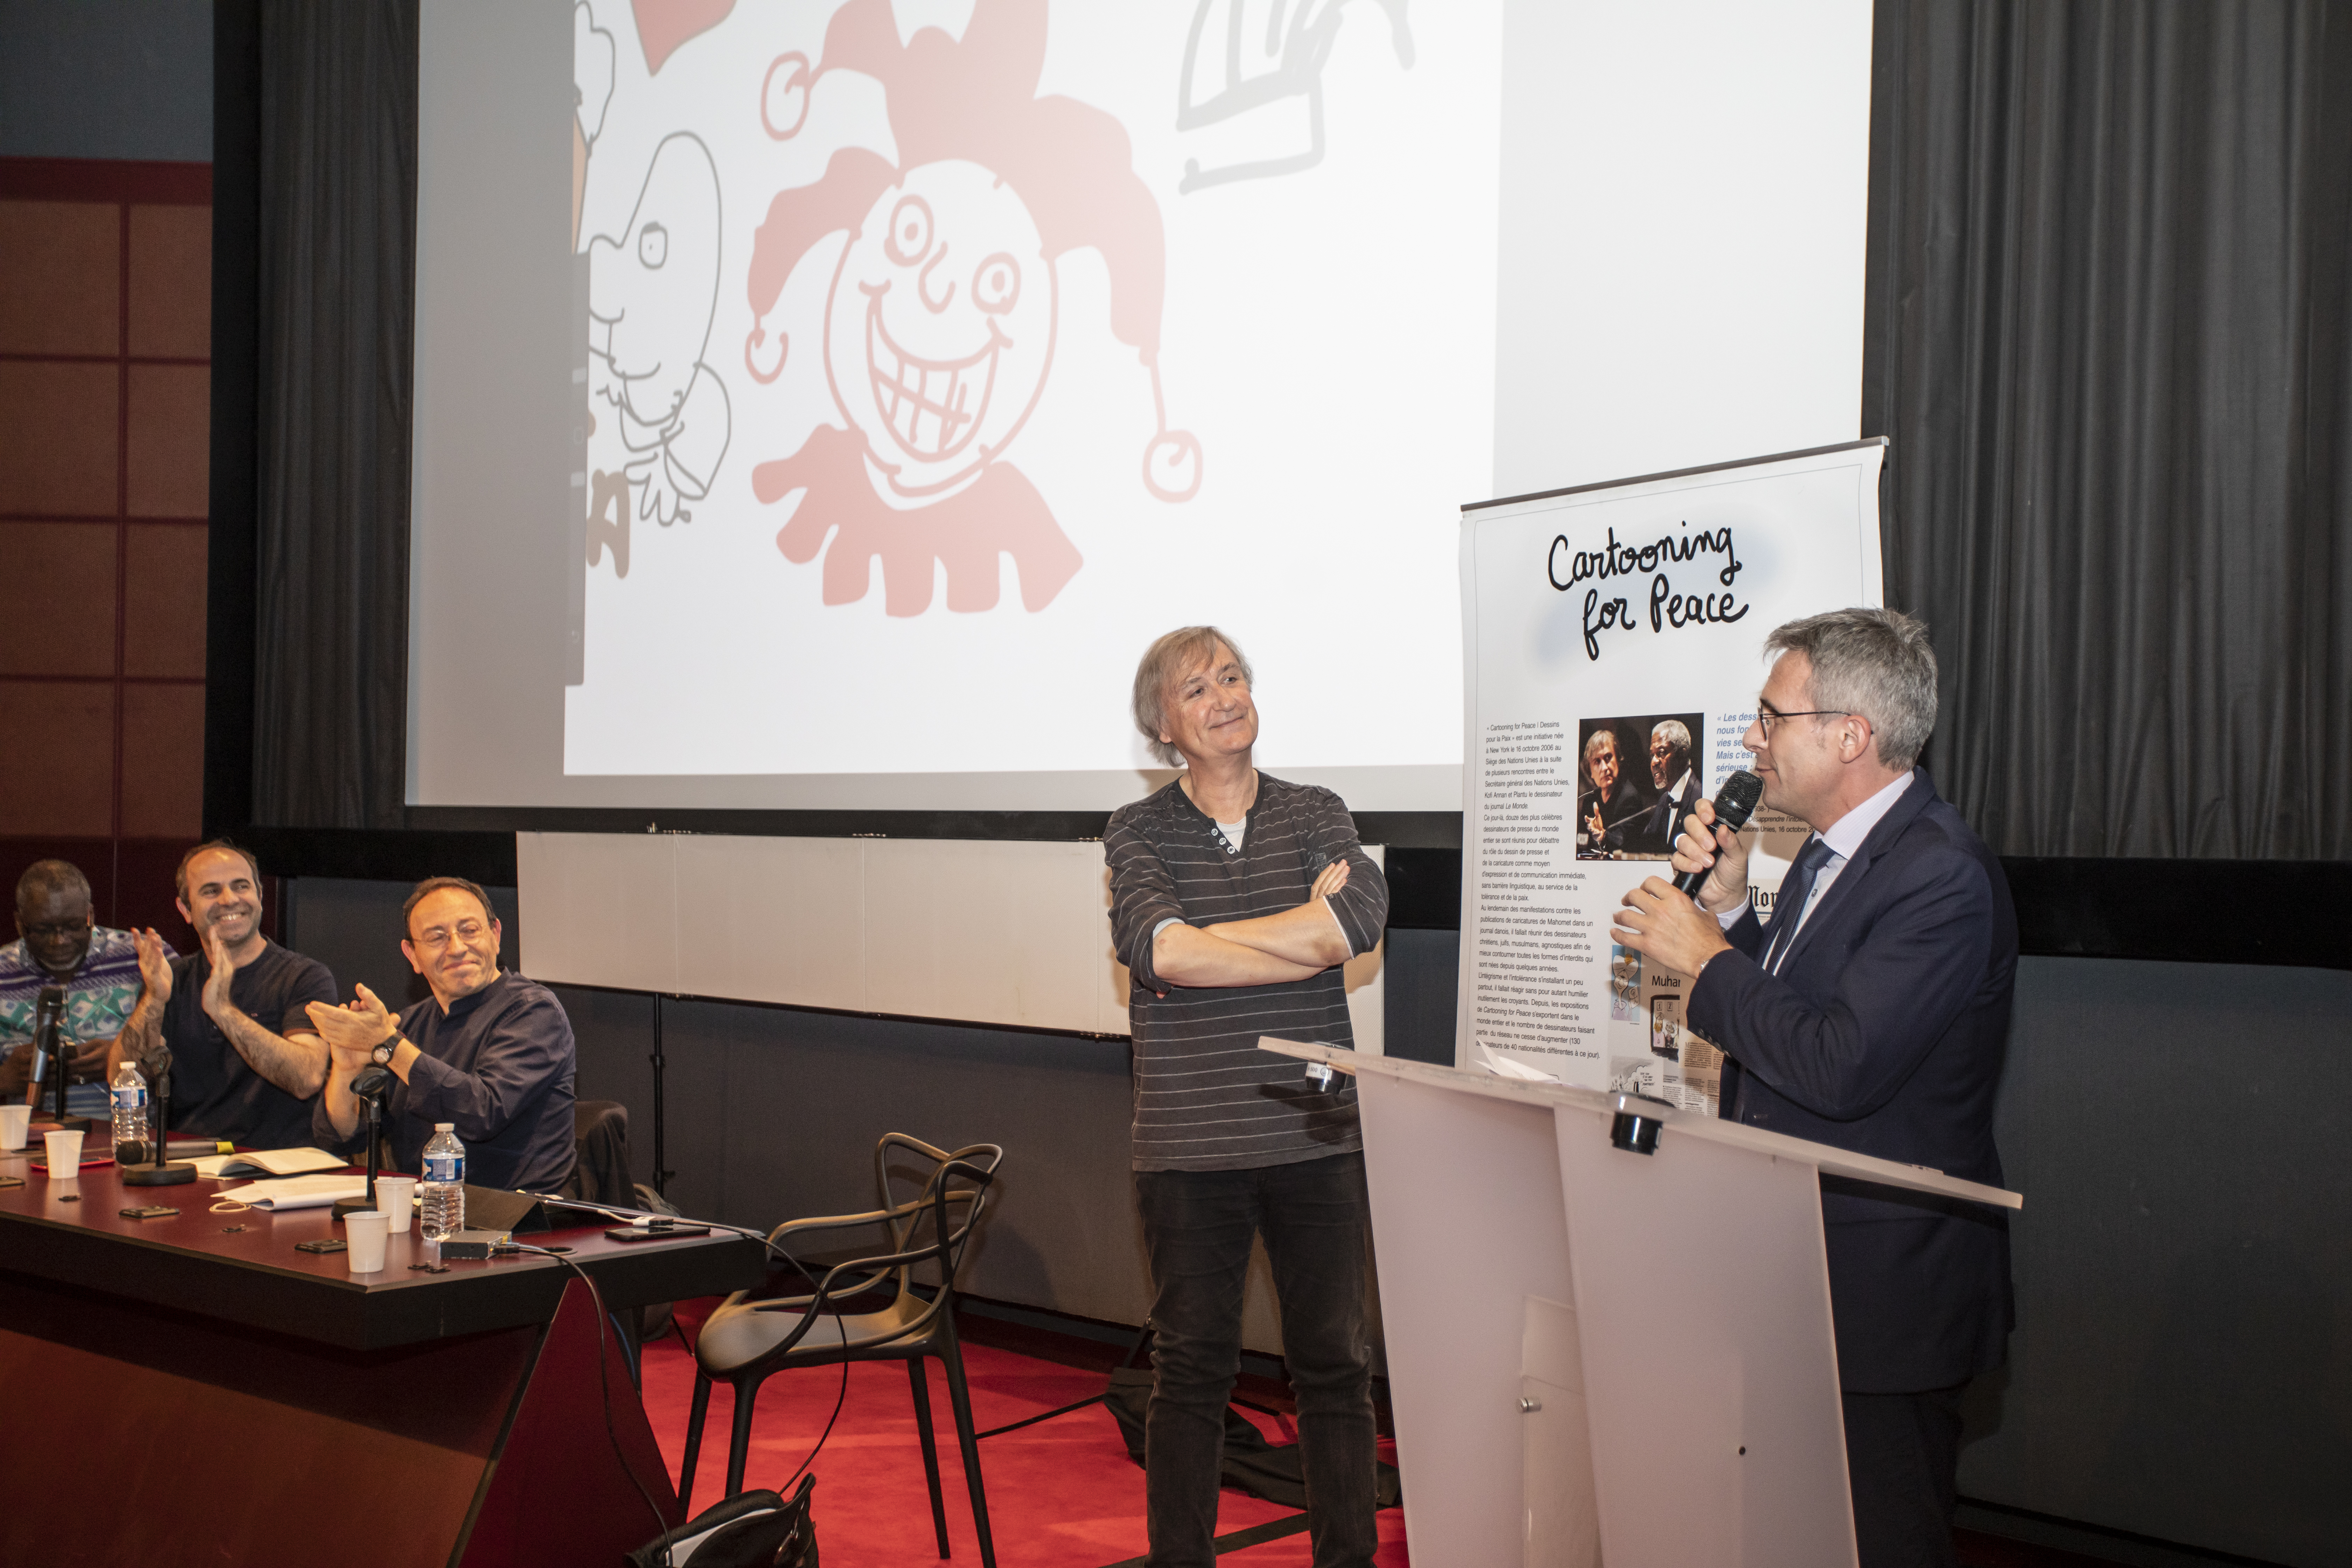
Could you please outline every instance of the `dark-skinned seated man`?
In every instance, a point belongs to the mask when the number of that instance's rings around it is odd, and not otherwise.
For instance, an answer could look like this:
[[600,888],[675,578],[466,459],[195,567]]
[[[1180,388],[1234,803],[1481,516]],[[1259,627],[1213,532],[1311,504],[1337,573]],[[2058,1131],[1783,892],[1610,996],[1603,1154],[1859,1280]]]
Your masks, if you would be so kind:
[[395,1017],[364,984],[348,1007],[314,1004],[310,1012],[331,1050],[332,1066],[313,1118],[314,1141],[332,1151],[353,1150],[364,1141],[364,1110],[352,1089],[355,1076],[372,1064],[385,1066],[395,1079],[385,1099],[383,1125],[394,1169],[414,1174],[422,1170],[422,1152],[438,1123],[449,1122],[467,1151],[466,1182],[475,1186],[554,1194],[571,1175],[574,1158],[573,1105],[576,1049],[568,1016],[551,991],[499,965],[503,930],[480,887],[463,879],[442,877],[421,881],[405,902],[403,952],[432,994]]
[[110,1114],[108,1088],[110,1049],[138,1005],[143,985],[133,932],[95,925],[89,884],[80,869],[62,859],[44,859],[28,866],[16,884],[15,913],[18,940],[0,948],[0,1099],[13,1099],[27,1093],[40,991],[51,986],[64,987],[67,995],[58,1028],[68,1081],[67,1113],[79,1118]]
[[170,1048],[172,1131],[263,1149],[299,1147],[309,1142],[310,1107],[325,1080],[329,1053],[305,1012],[309,1002],[334,999],[336,984],[327,966],[269,940],[261,931],[262,899],[257,865],[250,852],[224,839],[191,848],[175,872],[176,907],[198,935],[200,952],[177,958],[152,929],[135,933],[144,993],[109,1058],[109,1074],[126,1052],[147,1068],[158,1043]]
[[[1764,785],[1763,803],[1813,827],[1764,922],[1748,908],[1746,847],[1699,802],[1676,845],[1675,869],[1707,871],[1696,902],[1656,877],[1628,893],[1615,921],[1618,942],[1695,979],[1687,1026],[1725,1051],[1721,1114],[1748,1124],[1994,1185],[2003,1181],[1991,1131],[2019,948],[2014,911],[2000,865],[1915,763],[1936,721],[1936,662],[1922,623],[1894,611],[1852,608],[1783,625],[1766,640],[1774,660],[1745,742]],[[2000,1364],[2013,1318],[2006,1220],[1998,1211],[1826,1176],[1821,1184],[1850,1481],[1862,1568],[1951,1565],[1960,1397],[1969,1380]]]
[[1297,1422],[1315,1568],[1364,1568],[1376,1551],[1374,1426],[1365,1316],[1369,1223],[1360,1121],[1352,1077],[1318,1089],[1297,1061],[1257,1049],[1262,1034],[1353,1048],[1341,963],[1379,942],[1388,904],[1384,879],[1360,847],[1347,807],[1329,789],[1293,784],[1255,771],[1252,759],[1258,725],[1247,661],[1216,628],[1196,626],[1162,636],[1143,657],[1133,687],[1133,718],[1159,757],[1186,769],[1171,784],[1113,814],[1105,835],[1116,952],[1129,969],[1135,1089],[1132,1162],[1152,1281],[1155,1382],[1146,1417],[1147,1526],[1152,1568],[1212,1568],[1225,1405],[1238,1365],[1244,1288],[1255,1234],[1270,1258]]

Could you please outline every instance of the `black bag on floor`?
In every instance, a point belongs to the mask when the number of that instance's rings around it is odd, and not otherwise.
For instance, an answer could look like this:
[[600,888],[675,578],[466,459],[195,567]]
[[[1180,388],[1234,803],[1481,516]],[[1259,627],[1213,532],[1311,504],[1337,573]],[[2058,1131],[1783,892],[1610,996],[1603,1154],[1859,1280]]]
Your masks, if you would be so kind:
[[[1299,1452],[1296,1444],[1270,1445],[1257,1426],[1230,1404],[1225,1408],[1221,1481],[1277,1505],[1304,1510],[1307,1504]],[[1140,1466],[1145,1461],[1145,1419],[1154,1375],[1149,1368],[1119,1368],[1112,1373],[1105,1401],[1118,1424],[1131,1459]],[[1378,1462],[1375,1487],[1375,1507],[1391,1508],[1401,1503],[1401,1480],[1396,1468]]]
[[789,1501],[773,1490],[749,1489],[713,1505],[686,1523],[626,1555],[630,1568],[820,1568],[810,1501],[815,1477],[806,1476]]

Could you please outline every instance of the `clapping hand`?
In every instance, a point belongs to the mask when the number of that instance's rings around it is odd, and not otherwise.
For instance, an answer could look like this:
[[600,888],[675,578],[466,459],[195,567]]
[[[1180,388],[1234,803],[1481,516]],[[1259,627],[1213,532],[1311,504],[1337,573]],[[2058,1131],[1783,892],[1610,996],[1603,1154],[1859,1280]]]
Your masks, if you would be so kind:
[[207,929],[199,932],[199,939],[208,967],[208,973],[199,999],[205,1013],[216,1023],[221,1022],[226,1010],[232,1005],[231,988],[237,967],[226,946]]
[[173,975],[165,944],[160,935],[152,928],[144,928],[132,932],[138,964],[146,994],[159,1006],[169,1000],[173,985]]
[[369,988],[362,984],[356,987],[356,999],[342,1006],[315,1001],[307,1005],[307,1014],[335,1056],[338,1067],[364,1067],[372,1051],[396,1032],[389,1010]]

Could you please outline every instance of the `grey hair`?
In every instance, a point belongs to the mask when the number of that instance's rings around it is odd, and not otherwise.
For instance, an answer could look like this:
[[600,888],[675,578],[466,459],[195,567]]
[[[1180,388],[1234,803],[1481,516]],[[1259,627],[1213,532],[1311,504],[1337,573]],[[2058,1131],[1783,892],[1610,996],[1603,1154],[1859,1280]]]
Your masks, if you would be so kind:
[[1157,638],[1145,653],[1137,669],[1132,694],[1132,714],[1138,730],[1143,734],[1153,755],[1167,766],[1180,766],[1182,757],[1174,745],[1160,739],[1165,721],[1167,689],[1193,663],[1204,658],[1213,658],[1216,646],[1222,643],[1238,664],[1244,680],[1254,685],[1254,672],[1246,656],[1228,635],[1213,626],[1194,626],[1176,629]]
[[33,862],[21,875],[15,892],[17,909],[25,910],[58,892],[79,892],[86,901],[91,898],[91,887],[85,874],[70,862],[56,858]]
[[1604,739],[1615,749],[1617,742],[1613,726],[1604,724],[1590,733],[1582,746],[1581,760],[1588,775],[1597,748]]
[[1688,728],[1678,720],[1667,719],[1655,725],[1652,731],[1652,740],[1663,737],[1676,752],[1686,755],[1693,750],[1693,742]]
[[1816,708],[1861,715],[1874,726],[1878,759],[1886,768],[1910,769],[1933,731],[1937,710],[1937,665],[1924,622],[1897,610],[1857,607],[1822,613],[1776,627],[1765,642],[1767,653],[1801,653],[1811,664],[1810,701]]

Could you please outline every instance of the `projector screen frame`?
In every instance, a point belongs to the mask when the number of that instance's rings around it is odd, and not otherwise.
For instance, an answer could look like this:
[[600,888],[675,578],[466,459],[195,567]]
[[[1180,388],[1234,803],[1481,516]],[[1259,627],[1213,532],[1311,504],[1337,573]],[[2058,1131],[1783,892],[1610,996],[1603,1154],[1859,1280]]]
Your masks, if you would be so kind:
[[[1109,811],[899,811],[710,809],[624,807],[409,806],[404,813],[410,829],[444,833],[509,833],[520,831],[604,833],[667,832],[722,836],[794,837],[874,837],[1023,842],[1093,841],[1102,838]],[[1411,848],[1459,848],[1462,819],[1460,812],[1355,812],[1360,839]]]

